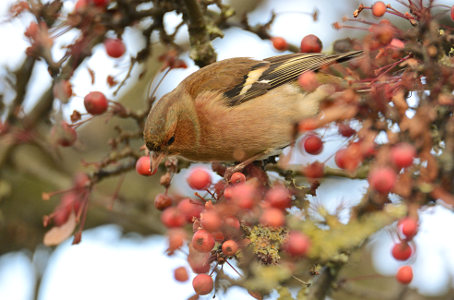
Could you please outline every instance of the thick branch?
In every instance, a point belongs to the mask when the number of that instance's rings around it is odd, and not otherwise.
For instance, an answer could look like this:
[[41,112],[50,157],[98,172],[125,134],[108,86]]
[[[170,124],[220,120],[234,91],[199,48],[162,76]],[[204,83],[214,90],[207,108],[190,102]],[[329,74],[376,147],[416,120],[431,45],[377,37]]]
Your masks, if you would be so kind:
[[188,24],[188,29],[190,37],[191,51],[190,56],[198,66],[202,67],[206,65],[210,64],[216,61],[217,56],[211,44],[206,24],[198,0],[184,0],[186,8],[185,18]]
[[16,118],[18,110],[21,106],[25,98],[26,90],[29,81],[35,64],[35,60],[33,57],[27,56],[24,62],[20,68],[15,73],[16,81],[15,92],[16,90],[16,95],[12,103],[9,108],[7,119],[7,122],[11,124],[15,122],[17,118]]
[[327,266],[323,269],[318,277],[311,286],[309,290],[309,294],[307,295],[307,299],[312,300],[321,300],[325,299],[329,292],[331,291],[332,285],[336,279],[340,271],[343,264],[338,264],[331,266]]

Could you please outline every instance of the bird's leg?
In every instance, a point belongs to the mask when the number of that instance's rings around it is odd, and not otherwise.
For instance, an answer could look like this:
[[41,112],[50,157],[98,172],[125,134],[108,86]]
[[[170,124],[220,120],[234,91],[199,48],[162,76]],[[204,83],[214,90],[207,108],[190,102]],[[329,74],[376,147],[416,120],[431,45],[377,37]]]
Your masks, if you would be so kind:
[[224,176],[224,178],[228,183],[233,173],[242,171],[248,165],[262,157],[266,157],[267,155],[268,154],[272,152],[272,150],[268,150],[263,152],[262,152],[255,155],[245,160],[234,166],[228,167],[225,171]]

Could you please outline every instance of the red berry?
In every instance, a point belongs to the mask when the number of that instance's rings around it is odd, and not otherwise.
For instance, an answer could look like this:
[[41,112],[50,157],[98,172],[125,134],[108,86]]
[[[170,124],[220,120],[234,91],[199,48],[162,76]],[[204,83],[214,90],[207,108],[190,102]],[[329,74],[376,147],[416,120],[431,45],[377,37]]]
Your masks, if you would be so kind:
[[270,205],[271,206],[276,208],[283,209],[287,208],[291,206],[291,196],[288,190],[288,189],[283,186],[279,185],[277,185],[269,190],[266,194],[265,199]]
[[394,38],[393,38],[390,43],[390,46],[397,49],[403,49],[405,47],[405,43],[401,40]]
[[384,15],[387,9],[386,4],[381,1],[378,1],[374,3],[372,7],[372,14],[377,17],[380,17]]
[[291,231],[288,236],[283,246],[285,251],[291,255],[294,256],[304,256],[307,252],[310,246],[310,241],[308,237],[304,234],[300,232],[296,231]]
[[139,158],[136,163],[136,172],[141,175],[146,176],[154,175],[157,171],[157,168],[154,173],[151,172],[150,163],[150,157],[148,156],[143,156]]
[[183,214],[175,207],[169,207],[163,211],[161,215],[161,222],[168,228],[182,227],[185,223],[185,218]]
[[418,230],[418,223],[416,219],[409,217],[408,217],[401,219],[398,223],[398,227],[402,233],[407,239],[411,239],[412,238],[417,234]]
[[88,0],[78,0],[76,3],[74,8],[75,12],[77,12],[82,11],[86,9],[88,5]]
[[155,208],[162,211],[172,205],[172,199],[167,195],[162,193],[155,196],[154,203]]
[[236,173],[233,173],[230,179],[230,183],[232,184],[236,184],[245,182],[246,181],[246,177],[243,173],[239,172],[234,172]]
[[413,145],[406,143],[400,143],[392,148],[390,153],[391,159],[391,160],[394,164],[395,165],[400,168],[404,168],[409,166],[412,165],[414,157],[416,156],[416,151]]
[[315,72],[311,71],[307,71],[303,73],[298,77],[298,82],[302,89],[308,92],[311,92],[315,90],[320,84],[317,78],[317,76]]
[[215,242],[213,235],[211,234],[207,231],[203,229],[201,229],[194,233],[192,240],[192,246],[197,250],[201,252],[208,252],[212,250],[214,246]]
[[224,221],[225,226],[239,230],[240,228],[240,224],[239,219],[233,216],[229,216],[225,218]]
[[238,250],[238,245],[235,241],[231,240],[226,240],[222,245],[222,252],[227,256],[233,256]]
[[100,7],[105,7],[109,4],[110,0],[90,0],[95,6]]
[[273,47],[277,50],[282,51],[286,50],[288,47],[288,45],[285,39],[281,37],[273,37],[272,39],[271,37],[272,44],[273,42]]
[[275,227],[279,227],[284,225],[285,223],[285,217],[283,211],[279,209],[275,208],[266,208],[263,212],[260,218],[260,223],[265,226]]
[[240,233],[240,224],[239,219],[233,216],[229,216],[225,218],[224,221],[223,231],[226,237],[229,238],[237,237]]
[[72,127],[67,123],[63,121],[62,121],[51,128],[51,136],[56,143],[61,146],[66,147],[72,146],[77,139],[77,134],[74,128]]
[[104,94],[98,91],[94,91],[87,94],[84,98],[84,105],[88,113],[89,113],[93,115],[98,115],[103,113],[107,110],[108,106],[108,102],[107,99]]
[[196,168],[191,171],[191,172],[187,179],[187,181],[189,185],[192,189],[199,190],[204,190],[208,188],[211,184],[211,176],[205,169],[201,168]]
[[242,183],[244,184],[240,184],[233,187],[231,193],[231,198],[235,205],[242,209],[251,209],[253,208],[256,201],[257,196],[257,192],[255,187],[253,185],[246,183]]
[[397,272],[396,277],[397,281],[398,281],[403,284],[408,284],[412,281],[413,277],[413,271],[411,266],[401,266]]
[[168,251],[171,253],[176,250],[182,247],[184,242],[186,238],[186,233],[183,229],[179,228],[174,228],[176,229],[169,229],[167,232],[168,238],[168,242],[169,246],[168,247]]
[[452,20],[454,21],[454,5],[452,6],[451,7],[450,15]]
[[345,137],[350,137],[357,132],[348,125],[349,124],[340,123],[338,126],[338,130],[339,134],[340,134]]
[[126,51],[126,47],[122,40],[120,39],[113,39],[109,38],[104,41],[104,43],[105,49],[108,56],[115,58],[118,58],[122,56]]
[[39,27],[37,23],[35,22],[31,22],[24,33],[25,36],[29,38],[36,38],[37,35],[39,31]]
[[346,161],[346,155],[347,149],[341,149],[337,151],[335,155],[335,162],[338,167],[342,169],[345,169]]
[[199,274],[208,272],[210,269],[210,256],[211,256],[210,252],[199,252],[195,250],[190,246],[189,250],[189,254],[187,258],[187,260],[193,272]]
[[213,287],[213,281],[212,277],[206,274],[197,274],[199,275],[195,276],[192,282],[193,287],[195,292],[199,295],[206,295],[210,293],[212,291]]
[[305,151],[310,154],[315,155],[316,155],[322,152],[323,148],[323,143],[320,137],[314,134],[309,135],[303,139],[303,146]]
[[180,282],[184,282],[188,280],[189,278],[188,272],[187,272],[186,268],[182,266],[183,267],[179,267],[174,270],[174,276],[175,280],[179,281]]
[[317,53],[321,52],[322,47],[322,43],[320,39],[315,35],[311,34],[309,34],[302,39],[300,48],[302,53]]
[[202,203],[191,199],[189,198],[185,198],[178,203],[177,207],[181,213],[185,216],[187,222],[192,223],[193,223],[195,219],[200,217],[200,213],[202,212],[204,208]]
[[309,119],[305,119],[299,122],[298,127],[298,131],[302,133],[302,132],[311,131],[316,129],[319,127],[319,123],[317,119],[311,118],[307,118]]
[[211,232],[214,232],[219,230],[222,225],[222,220],[218,213],[214,210],[205,210],[200,216],[200,222],[203,228]]
[[392,256],[397,260],[404,261],[410,258],[413,252],[411,247],[405,242],[401,242],[394,244],[394,245],[392,249]]
[[368,179],[370,186],[375,190],[380,193],[385,194],[389,193],[393,188],[397,180],[397,176],[395,172],[392,168],[388,167],[379,167],[370,172]]
[[324,164],[319,162],[320,161],[316,161],[304,167],[303,173],[307,178],[314,179],[320,178],[323,176],[324,172]]

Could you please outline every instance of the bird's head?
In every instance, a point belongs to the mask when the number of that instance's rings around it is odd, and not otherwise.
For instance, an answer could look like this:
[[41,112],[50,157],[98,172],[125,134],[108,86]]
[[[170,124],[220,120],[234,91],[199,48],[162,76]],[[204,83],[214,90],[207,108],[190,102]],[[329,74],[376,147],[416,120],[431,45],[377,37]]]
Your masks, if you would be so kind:
[[194,136],[190,133],[195,133],[196,116],[192,105],[188,105],[188,99],[180,96],[181,94],[174,91],[166,95],[157,102],[150,111],[146,120],[144,128],[144,140],[147,147],[151,152],[151,169],[152,173],[156,170],[162,160],[168,155],[178,155],[182,149],[194,141]]

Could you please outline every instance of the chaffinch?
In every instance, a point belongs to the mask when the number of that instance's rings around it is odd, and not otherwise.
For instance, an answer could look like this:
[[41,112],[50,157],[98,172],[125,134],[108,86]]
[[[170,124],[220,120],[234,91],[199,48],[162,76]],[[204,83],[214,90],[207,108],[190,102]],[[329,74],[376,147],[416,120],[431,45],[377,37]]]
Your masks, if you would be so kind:
[[[354,51],[346,53],[329,55],[317,53],[300,53],[276,56],[261,60],[246,58],[233,58],[220,61],[204,67],[187,77],[172,91],[164,96],[152,107],[147,118],[144,129],[144,139],[147,147],[151,152],[151,168],[153,172],[165,156],[176,155],[192,161],[222,161],[227,162],[253,160],[272,155],[289,145],[294,138],[295,124],[301,120],[317,114],[320,102],[329,96],[329,91],[323,89],[323,85],[311,93],[305,92],[297,83],[298,76],[307,71],[317,71],[330,64],[349,60],[360,55],[362,51]],[[321,83],[331,83],[343,79],[319,72],[316,79]]]

